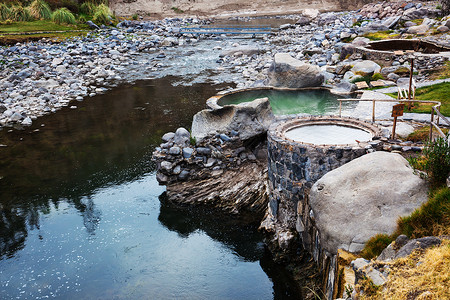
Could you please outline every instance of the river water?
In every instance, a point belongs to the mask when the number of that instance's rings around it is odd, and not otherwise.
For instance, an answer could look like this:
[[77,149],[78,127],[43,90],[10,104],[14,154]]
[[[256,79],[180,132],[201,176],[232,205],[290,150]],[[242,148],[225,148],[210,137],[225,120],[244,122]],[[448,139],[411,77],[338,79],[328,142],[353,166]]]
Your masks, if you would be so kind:
[[166,77],[162,79],[141,81],[131,85],[118,87],[107,93],[74,103],[76,109],[65,108],[57,113],[40,118],[23,131],[3,129],[0,133],[0,221],[0,299],[291,299],[300,297],[282,270],[272,263],[263,246],[262,239],[254,224],[245,225],[219,214],[201,210],[175,207],[165,201],[164,187],[159,186],[155,178],[155,167],[151,161],[151,155],[162,134],[182,126],[189,128],[193,114],[206,106],[204,101],[226,85],[195,84],[191,86],[171,85],[180,78]]

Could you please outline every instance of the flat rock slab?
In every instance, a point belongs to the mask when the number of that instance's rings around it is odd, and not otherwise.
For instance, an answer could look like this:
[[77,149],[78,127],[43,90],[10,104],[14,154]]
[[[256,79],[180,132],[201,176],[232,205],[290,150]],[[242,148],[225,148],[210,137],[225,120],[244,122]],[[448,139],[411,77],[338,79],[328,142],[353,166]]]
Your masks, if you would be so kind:
[[395,230],[398,217],[408,215],[426,201],[428,188],[425,181],[415,174],[404,157],[398,154],[383,152],[374,152],[356,159],[326,174],[313,185],[310,194],[310,204],[314,213],[316,225],[320,231],[323,247],[328,251],[335,254],[339,248],[352,252],[358,252],[362,250],[368,239],[379,233],[392,234]]

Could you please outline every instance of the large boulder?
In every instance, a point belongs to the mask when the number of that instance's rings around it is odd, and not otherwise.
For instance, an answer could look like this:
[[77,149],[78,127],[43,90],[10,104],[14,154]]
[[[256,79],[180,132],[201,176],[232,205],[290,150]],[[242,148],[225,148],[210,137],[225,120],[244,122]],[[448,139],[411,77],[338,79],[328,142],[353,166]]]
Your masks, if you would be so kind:
[[218,109],[210,110],[209,109],[203,110],[194,115],[192,126],[192,135],[199,141],[210,135],[222,133],[228,133],[234,130],[239,133],[239,137],[243,140],[265,133],[270,125],[274,121],[274,116],[268,98],[263,98],[236,105],[228,105]]
[[274,59],[274,60],[268,72],[269,80],[269,85],[277,87],[299,88],[308,87],[314,87],[321,86],[324,81],[324,77],[319,67],[317,66],[302,62],[292,57],[286,53],[276,53]]
[[415,174],[404,157],[398,154],[383,152],[374,152],[356,159],[326,174],[313,185],[310,194],[310,203],[324,248],[331,253],[336,253],[339,248],[352,252],[361,251],[368,239],[379,233],[392,234],[396,228],[397,217],[408,215],[427,200],[427,186],[425,181]]
[[358,75],[365,76],[371,76],[375,73],[379,73],[381,69],[381,68],[378,64],[373,61],[368,60],[364,60],[362,61],[356,62],[351,70],[353,73]]

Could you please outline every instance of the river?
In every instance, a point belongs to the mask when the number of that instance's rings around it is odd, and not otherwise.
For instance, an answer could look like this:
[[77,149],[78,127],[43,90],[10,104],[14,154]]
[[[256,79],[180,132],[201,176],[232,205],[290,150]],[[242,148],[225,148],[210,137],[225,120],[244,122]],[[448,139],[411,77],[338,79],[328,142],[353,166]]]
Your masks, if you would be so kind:
[[119,86],[104,94],[73,103],[77,109],[65,108],[55,114],[44,116],[22,131],[6,128],[0,131],[0,194],[0,299],[287,299],[296,299],[300,297],[282,269],[273,264],[266,252],[256,224],[244,225],[226,216],[199,209],[173,207],[164,199],[164,187],[159,186],[155,178],[155,167],[151,161],[151,154],[160,141],[162,134],[182,126],[189,128],[193,114],[206,106],[204,101],[226,85],[196,84],[189,86],[173,85],[179,78],[165,77],[161,79],[139,81],[132,85]]

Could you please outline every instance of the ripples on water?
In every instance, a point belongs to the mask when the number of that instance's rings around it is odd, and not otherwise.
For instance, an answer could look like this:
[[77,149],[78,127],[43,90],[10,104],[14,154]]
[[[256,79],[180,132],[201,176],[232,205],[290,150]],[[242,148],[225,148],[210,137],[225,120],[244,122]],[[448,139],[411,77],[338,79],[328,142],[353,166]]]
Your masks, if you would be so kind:
[[261,237],[252,225],[238,226],[236,222],[225,217],[199,210],[175,208],[165,201],[163,194],[164,188],[158,185],[155,178],[151,155],[162,134],[182,126],[189,127],[193,114],[204,107],[205,100],[222,87],[203,84],[173,87],[174,78],[139,82],[132,86],[122,87],[76,104],[77,111],[66,108],[55,114],[41,118],[23,131],[0,131],[0,144],[7,144],[0,151],[0,299],[174,299],[248,299],[297,298],[279,270],[265,257]]

